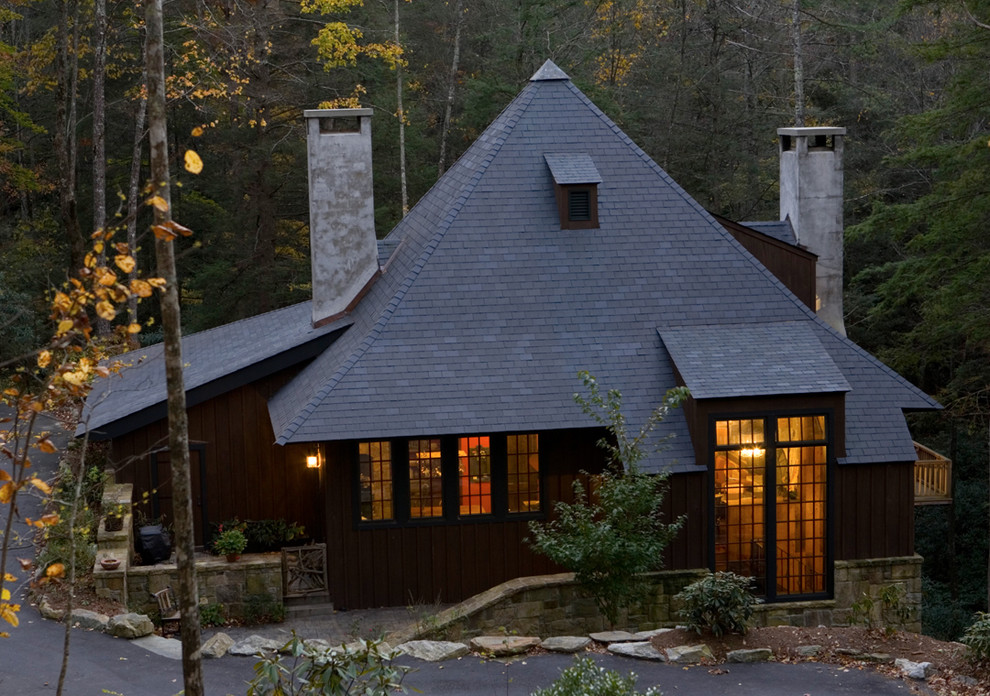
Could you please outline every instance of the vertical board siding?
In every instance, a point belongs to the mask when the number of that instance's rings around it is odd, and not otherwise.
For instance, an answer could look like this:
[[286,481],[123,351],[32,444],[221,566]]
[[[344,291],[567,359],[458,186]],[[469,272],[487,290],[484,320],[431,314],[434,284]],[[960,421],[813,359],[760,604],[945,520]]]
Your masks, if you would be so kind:
[[913,493],[913,462],[847,465],[836,467],[835,500],[834,504],[835,556],[836,560],[850,560],[912,555],[914,550]]

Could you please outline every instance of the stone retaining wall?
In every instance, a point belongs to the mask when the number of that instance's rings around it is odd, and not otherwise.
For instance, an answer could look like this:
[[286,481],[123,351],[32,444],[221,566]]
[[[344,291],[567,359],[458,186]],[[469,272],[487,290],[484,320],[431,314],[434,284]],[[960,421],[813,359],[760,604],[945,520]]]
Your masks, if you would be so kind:
[[[228,562],[223,558],[208,556],[196,559],[197,579],[201,604],[222,604],[227,617],[241,619],[258,619],[253,614],[280,614],[282,610],[281,554],[245,554],[236,562]],[[108,571],[97,569],[94,575],[98,595],[122,600],[125,586],[128,609],[158,619],[158,606],[153,594],[169,586],[178,590],[178,572],[174,562],[149,566],[132,566],[126,570]]]
[[[389,637],[393,644],[418,638],[462,640],[482,635],[511,631],[521,635],[582,635],[609,628],[593,599],[578,586],[572,573],[519,578],[504,583],[421,621],[411,629]],[[902,602],[909,610],[909,618],[903,629],[920,632],[921,582],[921,556],[915,556],[835,562],[835,599],[759,605],[752,619],[755,626],[780,625],[807,626],[848,624],[850,616],[850,607],[866,593],[875,598],[883,587],[899,585],[904,593]],[[679,622],[677,602],[673,598],[681,589],[706,573],[704,569],[689,571],[668,571],[655,574],[655,589],[647,602],[622,612],[617,625],[626,630],[635,631],[675,625]]]

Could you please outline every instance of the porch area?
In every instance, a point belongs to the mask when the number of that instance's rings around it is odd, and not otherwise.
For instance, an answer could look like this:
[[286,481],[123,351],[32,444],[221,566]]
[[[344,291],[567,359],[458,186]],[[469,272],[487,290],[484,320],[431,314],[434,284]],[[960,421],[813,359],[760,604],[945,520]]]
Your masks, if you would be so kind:
[[947,504],[951,503],[952,461],[946,457],[915,441],[916,460],[914,470],[914,479],[915,505]]

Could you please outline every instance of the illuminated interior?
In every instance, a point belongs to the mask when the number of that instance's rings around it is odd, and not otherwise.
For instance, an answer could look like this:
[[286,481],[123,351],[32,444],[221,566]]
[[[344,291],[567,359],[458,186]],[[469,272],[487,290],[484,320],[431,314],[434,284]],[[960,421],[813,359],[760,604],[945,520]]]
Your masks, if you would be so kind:
[[779,418],[717,421],[714,463],[715,491],[715,568],[755,578],[758,592],[765,595],[798,595],[826,592],[826,494],[827,446],[824,415]]

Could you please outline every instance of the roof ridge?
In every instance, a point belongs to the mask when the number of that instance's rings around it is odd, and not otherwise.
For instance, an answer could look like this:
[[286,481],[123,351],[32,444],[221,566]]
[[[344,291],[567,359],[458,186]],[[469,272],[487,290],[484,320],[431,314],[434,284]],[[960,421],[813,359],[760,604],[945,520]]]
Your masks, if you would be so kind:
[[[434,233],[424,245],[423,250],[365,337],[346,358],[335,372],[288,424],[282,430],[276,439],[276,444],[285,444],[299,428],[304,420],[327,398],[336,386],[367,352],[382,333],[413,283],[454,222],[475,189],[526,109],[531,104],[537,88],[527,86],[502,112],[476,142],[481,143],[484,135],[498,127],[499,131],[492,136],[492,145],[469,180],[456,191],[453,201]],[[454,164],[451,169],[471,154],[472,146]],[[441,177],[431,190],[439,184]]]

